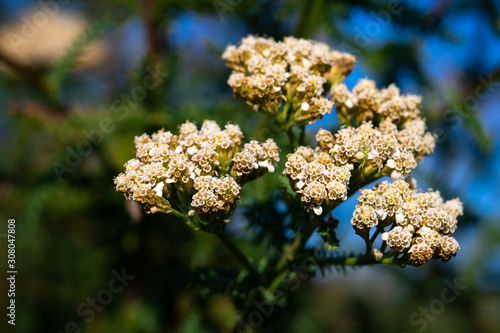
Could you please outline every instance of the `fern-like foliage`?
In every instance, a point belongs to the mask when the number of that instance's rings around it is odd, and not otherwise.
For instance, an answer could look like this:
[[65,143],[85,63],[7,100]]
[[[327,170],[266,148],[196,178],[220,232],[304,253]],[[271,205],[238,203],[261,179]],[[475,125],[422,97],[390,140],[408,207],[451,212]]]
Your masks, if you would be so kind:
[[243,306],[243,302],[248,298],[249,291],[256,287],[245,271],[217,269],[213,268],[197,267],[196,269],[189,271],[177,269],[172,271],[170,276],[173,282],[173,289],[181,290],[184,289],[189,291],[196,290],[200,296],[205,299],[212,295],[221,294],[229,294],[233,298],[234,304],[238,307]]
[[54,92],[58,92],[64,83],[69,74],[72,70],[85,49],[90,43],[102,36],[104,32],[116,23],[116,16],[109,15],[105,15],[93,21],[83,34],[76,39],[68,49],[66,53],[62,56],[50,70],[47,76],[47,81],[50,87]]

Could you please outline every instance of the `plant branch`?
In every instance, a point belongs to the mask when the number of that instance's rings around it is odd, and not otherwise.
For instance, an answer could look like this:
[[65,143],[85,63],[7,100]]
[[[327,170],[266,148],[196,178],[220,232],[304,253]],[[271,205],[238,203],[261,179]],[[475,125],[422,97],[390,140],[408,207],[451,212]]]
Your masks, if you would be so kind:
[[289,261],[292,261],[297,253],[304,248],[307,241],[311,236],[316,229],[316,226],[306,223],[304,226],[296,237],[291,245],[287,248],[278,261],[273,270],[273,276],[270,283],[266,289],[267,292],[271,292],[275,290],[281,283],[286,276],[288,272],[289,268]]
[[292,126],[292,128],[286,130],[287,135],[290,142],[290,144],[292,148],[292,150],[298,147],[299,144],[298,143],[295,137],[295,134]]
[[288,261],[293,259],[295,255],[298,251],[303,249],[307,241],[316,229],[314,225],[305,224],[304,226],[296,237],[293,242],[285,251],[280,258],[274,269],[274,273],[279,273],[288,266]]
[[321,9],[323,5],[323,0],[312,0],[308,1],[304,1],[304,7],[301,14],[297,28],[296,35],[303,38],[309,38],[313,31],[316,25],[318,20],[318,16],[321,12]]
[[297,144],[301,145],[304,145],[305,139],[305,125],[301,126],[300,125],[299,143]]
[[23,80],[31,86],[41,93],[46,100],[52,107],[53,112],[57,114],[65,114],[67,110],[64,108],[62,106],[57,99],[55,92],[51,89],[47,82],[42,74],[42,72],[30,66],[19,63],[13,58],[10,57],[4,53],[0,49],[0,62],[2,62],[6,65],[13,71]]
[[161,13],[159,6],[157,2],[153,0],[141,0],[143,19],[146,27],[146,31],[147,51],[149,57],[155,61],[159,61],[161,58],[162,49],[166,48],[164,44],[166,40],[162,34],[161,25],[161,15],[158,14]]
[[358,266],[375,265],[379,264],[384,265],[391,265],[402,266],[406,265],[406,262],[396,258],[389,258],[377,259],[373,256],[357,256],[359,257],[336,258],[326,258],[320,262],[322,266],[332,265],[337,266]]
[[374,233],[370,239],[369,240],[369,253],[367,250],[366,256],[367,256],[371,255],[371,251],[373,247],[373,245],[376,239],[383,230],[382,228],[379,228],[378,225]]
[[258,272],[256,270],[250,263],[245,255],[223,231],[219,231],[221,232],[216,232],[215,234],[224,244],[231,251],[234,256],[248,271],[258,282],[260,279]]
[[168,208],[164,209],[159,207],[158,212],[167,214],[171,214],[175,216],[183,219],[188,220],[189,218],[187,215],[180,212],[172,208]]

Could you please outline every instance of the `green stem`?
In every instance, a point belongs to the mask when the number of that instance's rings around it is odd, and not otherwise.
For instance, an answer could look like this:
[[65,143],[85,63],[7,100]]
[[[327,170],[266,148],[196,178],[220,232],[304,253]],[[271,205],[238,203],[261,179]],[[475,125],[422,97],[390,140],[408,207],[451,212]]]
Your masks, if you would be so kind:
[[372,246],[377,237],[382,231],[382,229],[377,227],[376,230],[370,239],[370,244],[371,242]]
[[305,137],[305,125],[301,126],[300,126],[299,143],[300,146],[304,145]]
[[371,252],[371,248],[372,246],[369,237],[369,232],[367,231],[363,231],[361,232],[356,232],[364,241],[366,246],[365,255],[365,256],[369,256]]
[[282,126],[285,127],[286,125],[286,120],[288,116],[288,112],[290,108],[291,104],[292,103],[286,102],[281,113],[280,121],[282,122]]
[[266,289],[267,292],[273,292],[280,286],[282,282],[285,278],[289,272],[289,270],[284,270],[284,271],[280,273],[274,278]]
[[324,259],[321,263],[323,265],[349,266],[353,266],[374,265],[378,264],[387,265],[396,265],[401,266],[406,263],[397,259],[385,258],[378,260],[372,256],[359,256],[361,257],[337,258],[328,258]]
[[323,0],[312,0],[308,1],[303,1],[304,6],[303,11],[302,9],[296,33],[296,37],[309,38],[315,27],[317,22],[318,16],[321,12],[321,8],[323,4]]
[[224,245],[231,251],[234,256],[248,271],[257,281],[260,280],[258,272],[256,270],[250,263],[245,255],[223,231],[221,231],[214,234],[224,243]]
[[303,249],[307,241],[311,236],[316,229],[315,225],[305,224],[301,231],[296,237],[293,242],[285,251],[275,266],[273,270],[273,276],[270,283],[266,289],[266,293],[272,292],[278,288],[287,275],[289,271],[289,261],[293,260],[294,257],[298,251]]
[[292,129],[298,122],[298,121],[296,118],[296,114],[298,110],[296,109],[291,108],[288,113],[287,115],[285,129],[286,130]]
[[[311,236],[316,229],[316,226],[307,224],[305,224],[301,231],[296,237],[291,245],[288,247],[280,258],[273,271],[275,274],[279,274],[286,269],[289,264],[289,260],[293,260],[294,257],[298,251],[303,249],[307,241]],[[274,282],[275,277],[272,281]]]
[[171,214],[177,217],[188,220],[189,219],[188,215],[181,213],[178,211],[172,208],[168,209],[165,209],[159,208],[158,211],[159,212],[167,214]]
[[295,134],[293,128],[289,128],[291,129],[287,129],[286,131],[290,144],[292,148],[292,150],[298,147],[299,144],[298,143],[295,137]]
[[350,197],[354,194],[361,188],[366,185],[382,177],[378,172],[375,172],[371,171],[367,178],[366,175],[362,174],[355,177],[356,176],[351,177],[349,190],[347,196]]
[[385,250],[387,246],[386,240],[385,242],[384,240],[380,248],[380,252],[383,253],[384,253]]

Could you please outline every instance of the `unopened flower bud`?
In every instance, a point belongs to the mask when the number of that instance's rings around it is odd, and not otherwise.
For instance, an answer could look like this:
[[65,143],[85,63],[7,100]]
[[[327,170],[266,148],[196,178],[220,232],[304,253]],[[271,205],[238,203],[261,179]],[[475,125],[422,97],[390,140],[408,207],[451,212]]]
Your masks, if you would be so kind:
[[364,159],[366,156],[366,154],[362,152],[359,152],[355,154],[354,157],[356,159],[359,161]]

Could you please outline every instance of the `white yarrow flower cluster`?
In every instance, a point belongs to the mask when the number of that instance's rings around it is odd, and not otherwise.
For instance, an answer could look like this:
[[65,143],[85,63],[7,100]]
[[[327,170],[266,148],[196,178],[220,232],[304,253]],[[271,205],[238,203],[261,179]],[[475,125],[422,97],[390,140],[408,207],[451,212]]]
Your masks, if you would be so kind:
[[313,150],[308,147],[299,147],[294,153],[287,156],[286,167],[283,174],[287,176],[293,189],[301,195],[301,200],[304,206],[307,211],[312,210],[316,215],[320,215],[325,211],[333,209],[335,205],[347,199],[348,187],[349,179],[351,175],[350,171],[352,166],[348,164],[340,166],[336,164],[335,160],[327,154],[318,150]]
[[417,162],[434,151],[435,145],[435,136],[426,130],[425,120],[420,117],[421,103],[421,97],[413,95],[401,95],[399,89],[393,84],[387,88],[378,90],[373,80],[361,79],[351,93],[344,84],[337,84],[332,86],[332,99],[335,103],[337,112],[341,122],[344,126],[337,132],[331,149],[338,160],[355,164],[361,160],[365,169],[374,172],[375,168],[383,175],[390,176],[394,179],[405,177],[417,166]]
[[[206,120],[199,131],[194,123],[186,122],[180,126],[179,135],[175,135],[168,131],[161,130],[150,136],[145,134],[135,138],[136,157],[125,164],[126,170],[115,178],[116,190],[124,193],[127,198],[141,203],[148,212],[169,211],[175,203],[189,202],[189,212],[197,210],[202,220],[225,219],[231,215],[239,198],[239,192],[243,183],[261,176],[267,172],[273,172],[279,158],[279,149],[271,138],[262,144],[253,140],[240,151],[243,135],[238,125],[227,124],[223,130],[213,121]],[[241,166],[244,159],[250,161],[246,167]]]
[[365,121],[371,120],[376,124],[385,118],[389,118],[394,121],[400,123],[410,119],[417,119],[420,115],[422,96],[412,95],[401,95],[399,89],[396,85],[392,84],[388,87],[383,89],[377,89],[375,81],[364,78],[359,80],[355,87],[350,92],[345,84],[341,83],[333,84],[330,91],[337,110],[342,119],[348,122],[354,119],[358,125]]
[[327,152],[340,164],[350,163],[356,166],[362,163],[366,177],[367,172],[390,176],[394,179],[398,179],[407,175],[417,166],[417,162],[425,155],[430,154],[434,148],[433,139],[431,135],[432,145],[425,140],[426,136],[422,135],[425,131],[425,123],[416,120],[407,122],[402,130],[398,130],[397,126],[385,120],[380,126],[376,127],[370,122],[364,122],[357,128],[344,126],[334,135],[323,129],[318,132],[316,139],[323,150]]
[[382,238],[394,253],[408,253],[410,262],[414,265],[421,265],[433,257],[447,261],[456,254],[459,248],[458,242],[452,236],[456,229],[458,216],[463,214],[462,204],[458,198],[444,202],[438,191],[418,192],[409,183],[399,179],[393,183],[385,181],[376,185],[373,189],[362,190],[362,195],[358,197],[358,202],[351,223],[358,233],[369,233],[371,228],[376,227],[383,229],[390,226],[390,231],[382,233]]
[[351,72],[356,60],[351,54],[331,50],[328,45],[313,41],[291,37],[286,37],[281,41],[249,35],[243,39],[238,47],[231,45],[226,48],[222,57],[233,71],[229,78],[228,83],[236,96],[240,97],[255,109],[277,116],[283,103],[291,103],[291,120],[294,125],[303,125],[322,118],[326,114],[332,111],[333,103],[325,97],[324,85],[340,82]]

